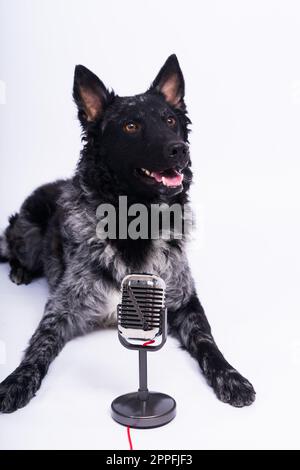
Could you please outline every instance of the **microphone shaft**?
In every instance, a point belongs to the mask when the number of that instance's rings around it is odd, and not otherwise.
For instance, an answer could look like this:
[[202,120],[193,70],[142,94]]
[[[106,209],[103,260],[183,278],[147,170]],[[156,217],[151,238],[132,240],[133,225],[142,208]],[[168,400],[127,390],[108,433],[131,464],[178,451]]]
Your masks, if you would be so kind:
[[148,396],[147,379],[147,351],[143,349],[139,349],[139,387],[138,394],[139,398],[143,401],[147,400]]

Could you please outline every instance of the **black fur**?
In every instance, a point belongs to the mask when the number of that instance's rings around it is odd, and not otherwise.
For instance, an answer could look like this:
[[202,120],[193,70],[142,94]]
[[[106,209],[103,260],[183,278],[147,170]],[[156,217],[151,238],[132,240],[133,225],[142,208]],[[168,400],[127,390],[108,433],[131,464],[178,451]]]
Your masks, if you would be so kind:
[[[168,319],[171,333],[177,337],[182,345],[198,362],[208,381],[220,399],[235,406],[249,405],[254,401],[255,393],[251,384],[228,364],[219,350],[212,336],[210,327],[196,293],[185,252],[186,239],[154,240],[132,239],[100,240],[96,234],[97,219],[96,210],[100,203],[111,203],[118,209],[118,196],[127,195],[128,204],[143,203],[149,207],[151,203],[188,204],[188,191],[192,180],[191,163],[188,148],[188,119],[184,99],[184,79],[176,57],[172,54],[160,71],[149,90],[143,94],[130,97],[120,97],[109,91],[97,77],[83,66],[77,66],[75,72],[73,96],[78,108],[78,116],[82,126],[84,145],[76,172],[72,179],[45,185],[35,191],[23,204],[19,213],[10,218],[9,225],[0,241],[0,254],[2,261],[8,260],[11,267],[10,279],[18,284],[30,282],[36,276],[45,275],[49,283],[50,295],[42,320],[31,340],[20,365],[0,386],[0,411],[8,413],[26,405],[35,394],[53,359],[71,338],[115,323],[120,284],[126,274],[134,272],[151,272],[164,278],[167,288]],[[160,183],[145,174],[143,167],[161,175],[183,173],[182,184],[171,185]]]

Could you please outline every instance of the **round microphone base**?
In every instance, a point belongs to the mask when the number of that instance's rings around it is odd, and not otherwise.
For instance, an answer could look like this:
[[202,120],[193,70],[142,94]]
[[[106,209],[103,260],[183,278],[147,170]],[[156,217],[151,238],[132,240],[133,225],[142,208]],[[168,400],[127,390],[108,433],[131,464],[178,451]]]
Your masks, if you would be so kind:
[[153,428],[165,425],[171,421],[176,416],[176,403],[173,398],[165,394],[157,392],[148,392],[148,396],[146,400],[141,400],[137,392],[120,396],[113,401],[111,405],[113,419],[122,425],[129,426],[133,428]]

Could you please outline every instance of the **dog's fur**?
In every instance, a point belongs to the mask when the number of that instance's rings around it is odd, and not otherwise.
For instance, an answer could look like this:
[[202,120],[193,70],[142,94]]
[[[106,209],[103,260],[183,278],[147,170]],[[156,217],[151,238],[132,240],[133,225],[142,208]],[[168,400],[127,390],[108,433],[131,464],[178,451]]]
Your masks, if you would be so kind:
[[[45,313],[31,340],[20,366],[0,384],[0,411],[8,413],[26,405],[35,394],[52,361],[70,338],[116,323],[116,306],[119,301],[120,283],[125,275],[134,272],[145,272],[157,274],[165,280],[167,288],[168,321],[170,332],[178,338],[181,344],[198,362],[205,376],[220,400],[239,407],[251,404],[256,396],[252,385],[225,360],[212,336],[210,327],[196,293],[185,252],[185,239],[155,240],[133,239],[100,240],[96,234],[96,209],[100,203],[111,203],[117,208],[119,195],[127,195],[129,204],[137,202],[149,205],[153,203],[188,203],[188,192],[192,178],[190,158],[188,150],[188,120],[184,100],[184,81],[176,56],[171,55],[146,93],[130,97],[120,97],[109,91],[97,77],[83,66],[76,66],[73,95],[78,108],[78,115],[83,131],[84,146],[74,178],[41,186],[24,202],[19,213],[10,218],[9,225],[0,241],[0,253],[2,261],[9,261],[11,268],[10,279],[17,284],[28,283],[36,276],[45,275],[50,285],[50,296],[45,308]],[[136,169],[145,168],[155,172],[177,167],[184,175],[182,184],[176,187],[169,187],[141,175]],[[125,132],[123,126],[134,121],[134,132]]]

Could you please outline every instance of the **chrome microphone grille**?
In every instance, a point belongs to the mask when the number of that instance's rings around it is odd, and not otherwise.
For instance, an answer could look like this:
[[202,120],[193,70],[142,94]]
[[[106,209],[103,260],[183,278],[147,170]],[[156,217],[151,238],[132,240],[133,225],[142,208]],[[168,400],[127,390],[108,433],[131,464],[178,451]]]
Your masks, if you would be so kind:
[[128,340],[150,340],[162,334],[163,318],[161,313],[165,306],[165,284],[163,280],[156,276],[143,274],[143,275],[134,274],[125,277],[122,283],[122,299],[121,303],[118,307],[118,323],[119,333]]

